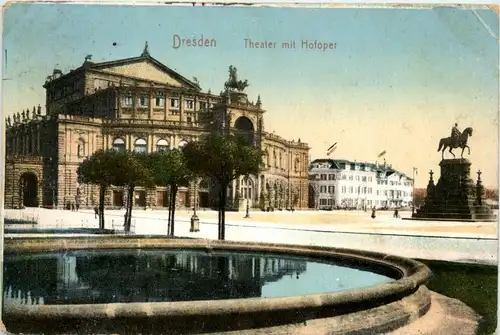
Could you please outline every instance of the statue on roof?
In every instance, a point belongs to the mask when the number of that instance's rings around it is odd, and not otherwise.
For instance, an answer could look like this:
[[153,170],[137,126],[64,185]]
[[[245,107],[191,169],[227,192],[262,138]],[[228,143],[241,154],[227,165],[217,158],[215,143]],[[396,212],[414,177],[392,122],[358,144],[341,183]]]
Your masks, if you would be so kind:
[[6,120],[6,124],[7,126],[11,126],[11,120],[10,116],[7,116]]
[[90,61],[92,59],[92,55],[91,54],[87,54],[89,55],[85,56],[85,62]]
[[36,112],[36,108],[34,105],[32,112],[32,119],[36,119],[37,116]]
[[148,57],[150,56],[148,48],[148,43],[146,40],[144,49],[141,55],[141,57]]
[[37,110],[37,115],[39,115],[40,117],[42,109],[39,103]]
[[25,121],[26,119],[26,113],[23,109],[21,116],[22,116],[22,121]]
[[240,92],[242,92],[245,88],[249,86],[247,80],[243,81],[238,81],[237,74],[237,68],[231,65],[229,67],[229,78],[227,82],[226,80],[225,87],[226,91],[232,90],[236,90]]

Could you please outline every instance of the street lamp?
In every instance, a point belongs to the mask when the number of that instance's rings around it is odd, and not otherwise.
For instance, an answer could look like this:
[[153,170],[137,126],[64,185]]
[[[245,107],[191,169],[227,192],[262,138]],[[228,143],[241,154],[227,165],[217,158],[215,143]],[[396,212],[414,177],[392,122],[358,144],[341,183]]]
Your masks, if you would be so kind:
[[249,185],[249,177],[248,175],[244,178],[246,178],[246,185],[247,189],[246,198],[246,213],[244,218],[250,218],[249,211],[249,197],[250,199],[249,193],[248,191],[250,190]]
[[416,213],[415,212],[415,177],[418,172],[417,168],[415,167],[413,167],[413,172],[412,189],[412,214]]
[[199,180],[195,179],[194,186],[194,195],[193,200],[194,204],[193,205],[193,217],[197,217],[196,211],[197,203],[197,187],[198,181]]

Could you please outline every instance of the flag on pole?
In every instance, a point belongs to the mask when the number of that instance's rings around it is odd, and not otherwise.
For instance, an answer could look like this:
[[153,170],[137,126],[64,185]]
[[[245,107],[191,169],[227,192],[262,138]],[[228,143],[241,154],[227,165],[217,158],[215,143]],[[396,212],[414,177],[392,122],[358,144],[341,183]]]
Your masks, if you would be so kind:
[[328,156],[336,150],[336,146],[337,142],[334,143],[334,144],[327,149],[327,156]]
[[382,157],[386,154],[386,150],[382,151],[378,156],[378,158]]

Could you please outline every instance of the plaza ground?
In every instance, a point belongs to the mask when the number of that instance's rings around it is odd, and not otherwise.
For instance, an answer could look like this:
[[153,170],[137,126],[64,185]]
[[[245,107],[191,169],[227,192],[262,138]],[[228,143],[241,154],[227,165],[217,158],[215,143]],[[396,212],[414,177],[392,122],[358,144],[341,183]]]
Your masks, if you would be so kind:
[[[244,218],[245,212],[226,212],[226,239],[231,240],[312,245],[320,245],[332,247],[362,249],[414,258],[489,264],[497,264],[498,238],[498,222],[457,222],[435,221],[414,221],[401,219],[411,217],[411,212],[400,212],[401,218],[393,218],[393,211],[378,211],[376,217],[372,220],[370,211],[283,211],[268,212],[250,211],[250,218]],[[35,226],[39,229],[98,228],[98,222],[92,210],[82,210],[77,212],[36,208],[29,208],[22,210],[5,210],[5,217],[11,219],[33,220],[39,223]],[[197,212],[200,222],[200,232],[190,232],[190,221],[193,211],[177,210],[176,214],[175,235],[181,237],[195,237],[209,240],[217,238],[217,211],[203,210]],[[168,211],[133,209],[132,232],[139,235],[166,235]],[[105,228],[119,230],[123,230],[124,210],[106,210],[105,215]]]

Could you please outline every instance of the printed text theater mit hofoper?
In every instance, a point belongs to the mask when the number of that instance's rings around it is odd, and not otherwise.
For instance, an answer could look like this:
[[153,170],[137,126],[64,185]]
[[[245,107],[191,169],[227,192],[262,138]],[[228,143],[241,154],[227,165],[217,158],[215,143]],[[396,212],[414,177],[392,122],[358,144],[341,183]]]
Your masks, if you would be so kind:
[[[326,51],[327,50],[335,50],[337,42],[312,40],[301,40],[299,44],[294,40],[280,42],[272,41],[255,41],[249,38],[244,38],[243,40],[245,48],[254,49],[274,49],[278,48],[285,49],[296,49],[298,45],[299,45],[301,49]],[[176,49],[184,47],[213,48],[217,46],[217,41],[213,38],[205,38],[202,34],[201,37],[183,38],[176,34],[174,34],[172,38],[172,47]]]

